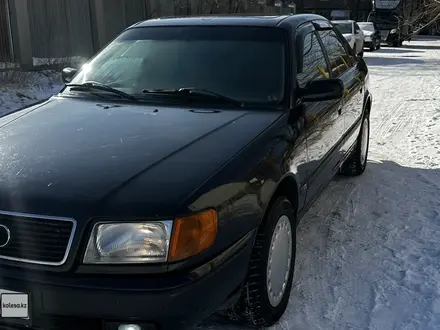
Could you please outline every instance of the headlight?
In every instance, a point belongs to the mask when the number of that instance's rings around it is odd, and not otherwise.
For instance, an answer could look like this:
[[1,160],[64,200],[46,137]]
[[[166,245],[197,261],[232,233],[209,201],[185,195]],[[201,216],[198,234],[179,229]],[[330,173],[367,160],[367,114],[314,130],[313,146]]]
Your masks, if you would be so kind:
[[397,29],[392,29],[390,32],[390,34],[395,34],[397,31]]
[[178,261],[192,256],[204,251],[213,245],[217,232],[217,213],[213,210],[208,210],[197,214],[168,221],[101,223],[95,225],[89,239],[83,261],[86,264],[118,264],[141,263],[161,263],[169,261]]
[[84,263],[125,263],[160,262],[165,262],[167,259],[172,227],[172,221],[162,221],[160,222],[130,223],[108,223],[96,224],[93,229],[92,234],[89,240],[84,258]]

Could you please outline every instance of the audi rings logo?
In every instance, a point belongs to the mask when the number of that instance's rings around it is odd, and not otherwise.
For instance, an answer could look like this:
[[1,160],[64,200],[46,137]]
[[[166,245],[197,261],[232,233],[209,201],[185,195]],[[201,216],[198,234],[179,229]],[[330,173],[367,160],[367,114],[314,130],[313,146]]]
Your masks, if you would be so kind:
[[2,248],[6,246],[9,242],[11,237],[10,235],[10,231],[8,227],[4,225],[0,224],[0,248]]

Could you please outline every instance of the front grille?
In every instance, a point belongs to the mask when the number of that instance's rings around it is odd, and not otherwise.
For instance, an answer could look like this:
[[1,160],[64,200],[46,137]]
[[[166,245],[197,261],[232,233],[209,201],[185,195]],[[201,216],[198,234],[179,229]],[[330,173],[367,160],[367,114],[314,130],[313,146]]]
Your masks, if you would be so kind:
[[69,251],[76,225],[75,220],[67,218],[50,217],[6,212],[0,211],[0,258],[30,263],[49,265],[61,265],[66,261]]

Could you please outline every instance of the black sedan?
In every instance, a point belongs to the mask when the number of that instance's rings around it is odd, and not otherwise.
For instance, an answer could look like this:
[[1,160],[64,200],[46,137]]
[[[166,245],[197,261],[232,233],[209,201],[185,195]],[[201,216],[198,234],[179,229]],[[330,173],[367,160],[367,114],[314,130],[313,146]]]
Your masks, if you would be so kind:
[[[257,326],[268,326],[277,322],[284,313],[289,300],[295,263],[296,239],[295,230],[299,220],[334,174],[359,175],[366,169],[369,137],[369,116],[372,104],[367,67],[363,59],[356,56],[343,37],[325,18],[314,14],[275,17],[209,17],[152,20],[138,23],[127,29],[79,70],[69,68],[62,71],[66,86],[59,94],[43,102],[0,118],[0,291],[2,295],[2,312],[16,317],[0,319],[0,326],[12,329],[102,329],[111,330],[184,329],[223,308],[224,314]],[[8,306],[20,306],[15,311],[7,310]]]

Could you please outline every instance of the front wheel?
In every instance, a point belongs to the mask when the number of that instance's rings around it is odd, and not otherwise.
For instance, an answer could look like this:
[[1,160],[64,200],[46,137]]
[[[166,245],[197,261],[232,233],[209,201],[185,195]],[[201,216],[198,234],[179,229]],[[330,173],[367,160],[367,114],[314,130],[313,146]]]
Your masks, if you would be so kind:
[[286,310],[289,300],[294,269],[296,244],[295,230],[296,226],[296,218],[294,210],[289,200],[284,197],[279,197],[271,206],[267,216],[259,228],[256,240],[251,257],[248,274],[241,296],[235,306],[227,312],[230,318],[256,326],[263,327],[271,326],[277,323]]
[[341,168],[341,174],[348,176],[358,176],[364,173],[367,163],[368,152],[369,148],[369,144],[370,124],[368,116],[365,116],[362,123],[360,133],[357,140],[356,145],[352,152]]

